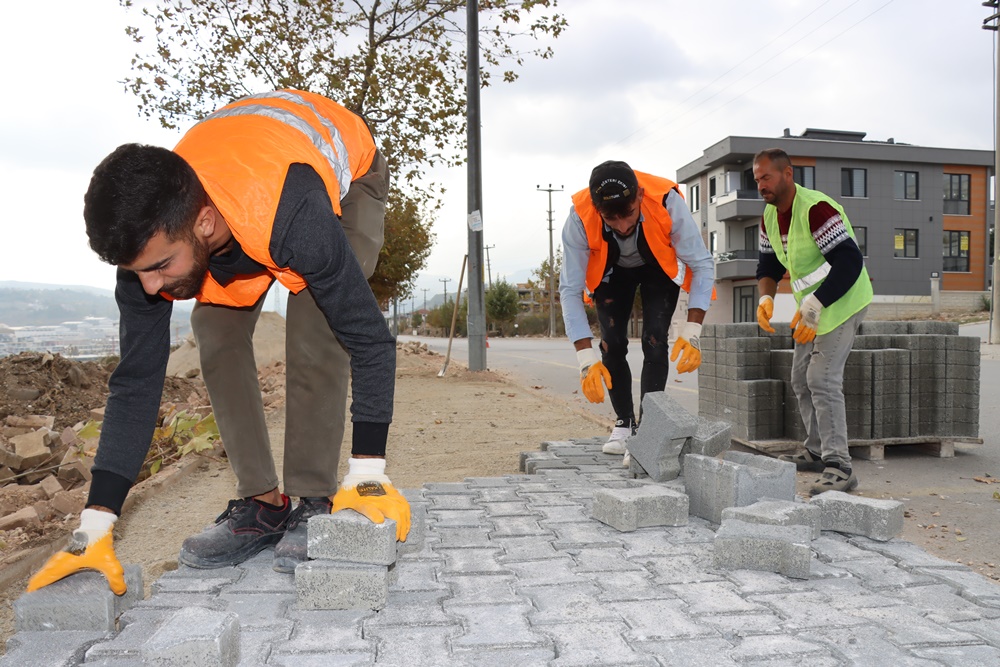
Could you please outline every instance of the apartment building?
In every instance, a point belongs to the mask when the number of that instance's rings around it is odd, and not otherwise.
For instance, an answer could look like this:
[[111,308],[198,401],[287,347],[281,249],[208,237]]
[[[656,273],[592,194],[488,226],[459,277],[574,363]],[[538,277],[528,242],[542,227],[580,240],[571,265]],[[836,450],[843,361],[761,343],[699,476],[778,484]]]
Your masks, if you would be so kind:
[[[994,216],[991,188],[994,151],[924,147],[895,142],[866,140],[864,132],[812,129],[793,136],[787,128],[779,138],[730,136],[707,148],[701,157],[677,170],[677,181],[685,187],[687,200],[709,249],[715,254],[718,300],[708,315],[711,322],[754,322],[758,297],[755,276],[758,247],[758,227],[764,208],[753,179],[752,160],[757,151],[777,146],[791,156],[796,183],[828,194],[843,206],[856,233],[874,288],[873,312],[893,310],[898,314],[930,313],[932,280],[936,280],[944,307],[975,309],[990,284],[991,270],[989,235]],[[795,307],[786,280],[776,301],[776,319],[790,319]]]

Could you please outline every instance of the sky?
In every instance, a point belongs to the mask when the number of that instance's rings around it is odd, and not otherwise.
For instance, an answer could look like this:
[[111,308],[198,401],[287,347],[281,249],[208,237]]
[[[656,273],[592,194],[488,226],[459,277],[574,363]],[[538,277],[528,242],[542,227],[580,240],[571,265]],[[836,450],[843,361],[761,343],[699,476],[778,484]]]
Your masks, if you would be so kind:
[[[704,149],[731,135],[779,137],[786,127],[798,135],[808,127],[864,131],[869,139],[951,148],[993,149],[994,33],[980,28],[989,11],[977,0],[725,0],[698,2],[667,0],[562,0],[558,7],[570,24],[561,37],[551,41],[552,59],[528,59],[515,84],[498,83],[482,91],[483,223],[492,279],[525,280],[549,254],[548,196],[537,187],[563,188],[552,195],[555,247],[574,192],[585,187],[592,167],[607,159],[626,160],[633,168],[674,179],[678,168],[699,157]],[[5,7],[0,33],[0,53],[8,101],[0,106],[0,190],[4,220],[0,227],[3,280],[114,287],[114,268],[101,263],[86,244],[81,201],[94,166],[119,144],[135,141],[172,147],[181,135],[138,116],[136,99],[120,83],[129,73],[134,46],[124,32],[130,17],[116,0],[52,0]],[[436,244],[416,286],[415,308],[427,297],[456,289],[464,253],[468,252],[466,170],[461,168],[429,170],[424,179],[446,187],[445,202],[435,221]]]

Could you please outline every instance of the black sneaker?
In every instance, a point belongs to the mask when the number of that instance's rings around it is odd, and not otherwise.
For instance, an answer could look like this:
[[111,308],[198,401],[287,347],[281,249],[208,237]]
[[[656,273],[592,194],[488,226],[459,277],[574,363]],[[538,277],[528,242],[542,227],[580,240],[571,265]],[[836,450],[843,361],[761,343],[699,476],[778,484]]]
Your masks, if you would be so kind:
[[214,525],[197,534],[184,540],[178,559],[179,563],[193,567],[207,569],[231,566],[241,563],[270,545],[277,543],[284,533],[291,511],[291,503],[287,496],[282,495],[284,505],[279,509],[275,510],[252,498],[230,500],[227,508],[216,520]]
[[274,555],[273,570],[284,573],[294,573],[296,566],[307,559],[307,524],[310,517],[323,514],[330,514],[332,507],[332,503],[328,497],[303,497],[292,511],[287,524],[285,533],[275,548]]

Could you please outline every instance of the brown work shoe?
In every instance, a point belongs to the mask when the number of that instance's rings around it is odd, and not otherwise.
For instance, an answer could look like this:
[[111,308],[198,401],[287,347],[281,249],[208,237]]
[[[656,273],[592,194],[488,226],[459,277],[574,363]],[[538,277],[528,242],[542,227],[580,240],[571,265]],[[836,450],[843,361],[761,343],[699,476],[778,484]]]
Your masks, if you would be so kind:
[[837,491],[848,492],[854,489],[858,486],[858,479],[850,467],[845,471],[837,467],[826,467],[823,471],[822,475],[812,486],[810,490],[810,495],[816,495],[828,491]]

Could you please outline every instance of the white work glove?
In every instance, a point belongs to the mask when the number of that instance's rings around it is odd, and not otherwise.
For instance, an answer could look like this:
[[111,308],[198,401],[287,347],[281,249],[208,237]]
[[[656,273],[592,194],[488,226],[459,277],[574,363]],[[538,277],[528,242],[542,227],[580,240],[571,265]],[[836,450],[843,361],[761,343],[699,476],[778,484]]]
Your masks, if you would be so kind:
[[702,324],[688,321],[683,324],[671,352],[670,360],[675,362],[680,355],[680,362],[676,365],[679,373],[691,372],[697,369],[701,364],[700,336]]
[[117,518],[116,514],[93,509],[85,509],[81,514],[79,528],[73,532],[71,543],[66,550],[54,554],[39,571],[29,581],[27,590],[30,592],[48,585],[80,570],[89,569],[97,570],[104,574],[112,591],[117,595],[123,595],[126,591],[123,569],[114,552],[112,530]]
[[349,470],[333,499],[331,513],[344,509],[352,509],[362,514],[374,523],[382,524],[386,516],[396,522],[397,541],[405,541],[410,528],[411,518],[410,506],[405,498],[393,486],[385,472],[386,460],[382,458],[349,458]]
[[811,293],[803,299],[790,325],[793,330],[793,339],[800,344],[809,343],[815,339],[823,307],[822,303]]
[[612,382],[610,374],[592,347],[576,351],[580,373],[581,389],[588,400],[593,403],[603,403],[605,395],[605,384],[608,389],[612,389]]

